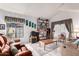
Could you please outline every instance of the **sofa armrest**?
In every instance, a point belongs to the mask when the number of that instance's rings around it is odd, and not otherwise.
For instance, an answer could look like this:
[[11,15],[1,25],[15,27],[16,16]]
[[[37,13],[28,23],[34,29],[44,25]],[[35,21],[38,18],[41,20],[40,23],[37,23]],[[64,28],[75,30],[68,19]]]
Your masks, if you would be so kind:
[[10,56],[10,54],[8,53],[0,53],[0,56]]
[[15,56],[32,56],[32,52],[28,50],[27,51],[23,51],[16,54]]

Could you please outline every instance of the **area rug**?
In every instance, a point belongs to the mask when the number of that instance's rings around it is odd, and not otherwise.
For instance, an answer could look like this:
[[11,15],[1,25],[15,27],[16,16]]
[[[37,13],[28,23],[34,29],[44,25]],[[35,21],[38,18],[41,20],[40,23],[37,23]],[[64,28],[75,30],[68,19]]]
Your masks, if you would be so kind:
[[44,51],[44,47],[43,46],[41,47],[39,46],[39,42],[32,44],[30,43],[26,44],[27,48],[31,50],[32,51],[34,56],[42,56],[49,53],[50,52],[54,50],[60,46],[61,44],[62,43],[58,43],[56,46],[56,43],[52,43],[48,45],[47,44]]

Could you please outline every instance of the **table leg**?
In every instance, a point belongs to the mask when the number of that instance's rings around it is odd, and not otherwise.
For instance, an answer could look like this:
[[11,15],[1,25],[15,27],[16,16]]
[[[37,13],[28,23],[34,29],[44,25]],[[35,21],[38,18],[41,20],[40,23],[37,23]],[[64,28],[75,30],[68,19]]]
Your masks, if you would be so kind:
[[57,46],[57,42],[56,40],[56,44]]
[[39,41],[39,46],[40,48],[41,44]]
[[45,49],[45,44],[44,46],[44,51]]

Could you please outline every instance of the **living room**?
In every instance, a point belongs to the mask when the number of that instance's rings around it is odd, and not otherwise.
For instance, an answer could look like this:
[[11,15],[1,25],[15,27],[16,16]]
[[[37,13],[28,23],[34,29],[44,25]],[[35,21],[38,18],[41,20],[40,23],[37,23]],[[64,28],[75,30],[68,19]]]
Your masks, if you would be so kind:
[[79,17],[79,4],[77,3],[71,3],[73,4],[69,3],[0,3],[0,56],[79,56],[79,45],[78,47],[79,43],[79,19],[78,21]]

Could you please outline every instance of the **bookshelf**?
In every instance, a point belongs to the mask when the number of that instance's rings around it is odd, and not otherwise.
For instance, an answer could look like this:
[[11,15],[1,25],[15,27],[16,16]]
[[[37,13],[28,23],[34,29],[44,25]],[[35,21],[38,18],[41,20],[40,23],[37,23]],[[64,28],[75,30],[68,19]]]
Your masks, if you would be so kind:
[[48,19],[44,19],[38,18],[37,21],[37,29],[39,33],[39,39],[46,39],[50,37],[50,33],[48,32],[50,32],[49,27],[49,20]]

